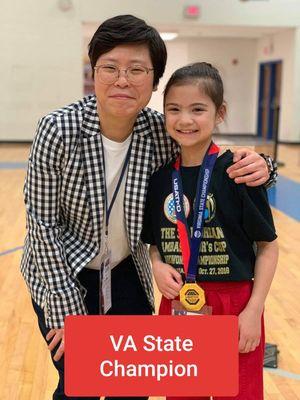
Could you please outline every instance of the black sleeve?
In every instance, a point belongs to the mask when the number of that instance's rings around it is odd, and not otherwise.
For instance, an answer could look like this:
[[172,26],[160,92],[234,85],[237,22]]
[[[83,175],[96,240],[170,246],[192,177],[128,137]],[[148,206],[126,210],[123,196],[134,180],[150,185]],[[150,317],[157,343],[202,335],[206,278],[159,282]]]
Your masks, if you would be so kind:
[[151,199],[153,198],[153,188],[152,179],[150,179],[150,181],[148,189],[146,203],[144,213],[143,226],[142,228],[141,239],[143,242],[148,244],[155,245],[155,239],[153,231],[152,212],[153,203]]
[[251,241],[263,241],[270,242],[276,239],[277,235],[276,235],[272,212],[269,204],[266,190],[264,186],[252,187],[248,187],[245,185],[237,185],[242,201],[242,208],[243,228]]

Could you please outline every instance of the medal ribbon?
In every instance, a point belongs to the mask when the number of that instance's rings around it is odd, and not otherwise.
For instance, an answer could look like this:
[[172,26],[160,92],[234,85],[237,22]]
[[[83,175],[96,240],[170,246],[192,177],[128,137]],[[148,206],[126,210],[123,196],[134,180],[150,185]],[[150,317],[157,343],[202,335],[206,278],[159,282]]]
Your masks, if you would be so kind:
[[219,147],[212,142],[211,143],[206,153],[198,175],[197,183],[196,196],[194,207],[194,214],[192,236],[190,234],[184,210],[184,202],[182,182],[180,171],[181,159],[179,156],[176,160],[172,174],[172,182],[173,194],[177,223],[177,227],[182,254],[183,264],[187,282],[195,282],[196,280],[199,252],[201,241],[204,222],[207,195],[212,173],[219,151]]

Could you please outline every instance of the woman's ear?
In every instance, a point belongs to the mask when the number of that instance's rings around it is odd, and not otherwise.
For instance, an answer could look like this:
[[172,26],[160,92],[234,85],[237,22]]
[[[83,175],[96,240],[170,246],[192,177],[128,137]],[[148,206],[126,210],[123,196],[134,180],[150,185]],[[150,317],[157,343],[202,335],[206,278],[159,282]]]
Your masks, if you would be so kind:
[[216,125],[218,125],[224,121],[226,116],[227,108],[226,110],[226,105],[224,102],[220,107],[218,111],[217,110],[216,121]]

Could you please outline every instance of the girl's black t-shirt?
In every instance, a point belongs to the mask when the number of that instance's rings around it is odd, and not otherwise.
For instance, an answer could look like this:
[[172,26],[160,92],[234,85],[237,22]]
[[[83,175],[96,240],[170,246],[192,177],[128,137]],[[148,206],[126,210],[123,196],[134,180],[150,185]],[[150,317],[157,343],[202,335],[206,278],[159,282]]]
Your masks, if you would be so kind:
[[[217,159],[212,175],[207,198],[203,231],[198,260],[198,266],[197,281],[234,281],[251,280],[254,274],[255,254],[255,242],[264,241],[270,242],[276,239],[274,223],[265,188],[261,186],[252,188],[242,184],[237,184],[227,175],[226,170],[232,163],[233,154],[228,150]],[[157,246],[163,261],[171,265],[183,274],[182,256],[177,232],[176,217],[172,189],[172,176],[173,164],[169,164],[159,170],[152,176],[149,186],[143,224],[142,237],[143,242]],[[192,231],[194,202],[196,191],[199,166],[194,167],[181,167],[181,173],[184,195],[185,211],[189,227]]]

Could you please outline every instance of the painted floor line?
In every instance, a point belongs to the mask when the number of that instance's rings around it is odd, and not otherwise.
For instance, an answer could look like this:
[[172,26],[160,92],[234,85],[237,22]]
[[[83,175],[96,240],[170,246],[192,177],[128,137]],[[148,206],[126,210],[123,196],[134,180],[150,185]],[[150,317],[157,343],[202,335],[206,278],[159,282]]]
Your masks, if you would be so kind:
[[280,369],[268,368],[264,368],[264,371],[283,377],[296,380],[300,380],[300,374],[298,374],[287,371]]
[[20,247],[16,247],[2,252],[0,252],[0,256],[4,256],[5,255],[10,254],[19,250],[22,250],[23,248],[23,246],[18,246]]
[[296,220],[300,221],[300,209],[299,205],[300,193],[300,183],[288,178],[284,176],[279,176],[278,180],[276,185],[268,190],[268,195],[270,204],[277,209]]

